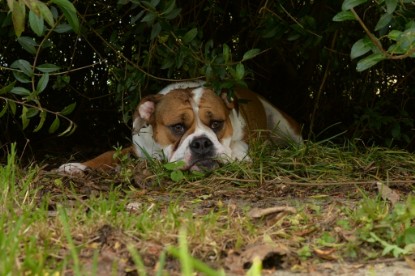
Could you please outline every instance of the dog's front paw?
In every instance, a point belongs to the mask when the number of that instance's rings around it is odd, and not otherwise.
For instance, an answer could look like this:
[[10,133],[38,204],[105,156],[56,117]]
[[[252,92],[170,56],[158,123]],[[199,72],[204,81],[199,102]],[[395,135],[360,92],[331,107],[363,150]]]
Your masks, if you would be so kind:
[[71,174],[83,174],[84,172],[88,167],[80,163],[67,163],[62,165],[56,170],[60,173]]

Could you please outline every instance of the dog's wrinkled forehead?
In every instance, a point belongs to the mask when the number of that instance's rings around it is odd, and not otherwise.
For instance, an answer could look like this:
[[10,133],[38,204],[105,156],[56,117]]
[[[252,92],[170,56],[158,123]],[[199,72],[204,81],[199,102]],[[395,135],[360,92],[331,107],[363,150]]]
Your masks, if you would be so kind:
[[226,117],[226,108],[223,100],[210,89],[201,87],[199,88],[175,89],[170,91],[163,96],[157,105],[156,110],[156,117],[165,114],[170,117],[174,114],[178,115],[184,113],[190,112],[195,113],[199,116],[199,113],[208,110],[215,113],[221,117]]
[[184,106],[191,106],[191,102],[193,97],[191,89],[177,89],[171,91],[163,96],[159,102],[156,110],[159,111],[163,110],[170,111],[176,111],[178,110],[174,108],[178,108]]

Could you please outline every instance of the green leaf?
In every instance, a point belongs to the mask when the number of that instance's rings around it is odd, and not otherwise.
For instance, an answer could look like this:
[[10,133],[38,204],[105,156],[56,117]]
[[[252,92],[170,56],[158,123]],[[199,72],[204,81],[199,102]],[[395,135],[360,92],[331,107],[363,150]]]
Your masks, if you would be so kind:
[[142,22],[146,22],[150,25],[152,25],[155,19],[156,19],[156,15],[152,12],[148,12],[150,13],[147,13],[141,21]]
[[387,10],[386,10],[388,14],[392,14],[396,9],[398,2],[398,0],[385,0],[385,5],[386,3]]
[[16,113],[16,103],[13,101],[8,101],[8,105],[13,115],[17,114]]
[[231,52],[229,46],[227,44],[223,44],[223,54],[224,62],[227,63],[231,60]]
[[32,77],[34,73],[33,74],[32,66],[28,61],[21,59],[20,59],[13,62],[10,67],[13,68],[21,70],[22,72],[23,73],[29,77]]
[[355,16],[354,15],[351,11],[342,11],[338,13],[332,18],[333,21],[338,22],[346,21],[351,20],[356,20]]
[[26,111],[27,118],[32,118],[38,114],[39,112],[39,110],[35,108],[27,108],[27,113]]
[[172,162],[164,164],[163,167],[168,170],[176,170],[181,168],[185,166],[185,162],[182,160],[180,161]]
[[160,2],[160,0],[151,0],[150,4],[151,4],[152,7],[156,8],[157,6]]
[[63,136],[70,135],[76,130],[76,126],[71,120],[70,124],[67,129],[58,135],[59,136]]
[[50,27],[54,27],[55,24],[54,21],[52,13],[46,4],[42,2],[38,1],[37,2],[37,6],[40,12],[40,14],[43,18],[49,25]]
[[18,71],[13,71],[13,74],[16,80],[22,83],[31,83],[31,78],[27,76],[27,75],[22,72]]
[[173,181],[178,182],[184,179],[184,176],[183,171],[179,170],[175,170],[170,173],[170,177]]
[[150,39],[152,40],[158,36],[162,28],[161,29],[161,24],[158,22],[152,26],[151,34]]
[[37,66],[36,69],[44,73],[49,73],[54,72],[60,70],[60,67],[56,65],[52,64],[44,64]]
[[181,8],[176,8],[174,9],[169,13],[165,15],[165,18],[168,20],[174,19],[175,18],[180,14],[181,10]]
[[174,64],[174,60],[173,58],[169,56],[168,58],[164,59],[162,63],[160,68],[164,70],[165,69],[171,68]]
[[42,110],[39,115],[40,119],[40,120],[37,126],[34,130],[34,132],[38,132],[43,126],[46,120],[46,117],[47,113],[43,110]]
[[38,45],[34,38],[25,36],[21,36],[17,39],[18,43],[22,46],[22,48],[31,54],[36,54],[36,52],[37,52],[35,47],[39,46]]
[[365,54],[370,51],[373,45],[372,41],[367,37],[364,38],[359,40],[354,43],[351,50],[351,59],[353,59],[361,56]]
[[403,236],[404,234],[404,241],[405,245],[411,244],[415,244],[415,227],[410,227],[405,230]]
[[236,66],[236,73],[235,78],[238,80],[242,80],[244,77],[245,73],[245,69],[243,64],[242,63],[238,63]]
[[150,2],[146,1],[141,1],[141,4],[145,6],[147,10],[148,9],[151,10],[155,10],[155,8]]
[[16,81],[11,82],[13,83],[8,84],[8,85],[1,88],[0,91],[0,95],[5,94],[11,91],[16,83]]
[[37,15],[31,10],[29,12],[29,24],[34,33],[39,36],[42,36],[44,28],[44,22],[43,18]]
[[229,73],[235,80],[236,78],[236,72],[234,68],[230,66],[228,67],[226,67],[226,69],[227,73]]
[[366,2],[368,1],[366,0],[345,0],[342,5],[342,10],[344,11],[349,10],[353,8]]
[[414,47],[413,44],[415,41],[415,27],[411,27],[411,28],[404,30],[399,38],[398,44],[399,42],[400,46],[400,47],[406,51],[407,51]]
[[51,0],[51,2],[57,5],[60,9],[64,15],[66,19],[74,31],[74,32],[79,33],[79,23],[77,15],[77,12],[73,4],[67,0]]
[[377,31],[385,27],[389,24],[393,17],[392,14],[384,13],[380,18],[375,27],[375,31]]
[[388,38],[392,40],[397,41],[402,33],[402,32],[397,30],[393,30],[389,32],[387,36],[388,36]]
[[20,37],[25,28],[25,23],[26,9],[25,5],[23,1],[14,1],[12,13],[12,19],[15,33],[17,37]]
[[213,69],[211,65],[207,65],[206,67],[205,65],[204,71],[204,75],[205,75],[207,80],[208,80],[212,79],[214,75],[213,73]]
[[189,42],[193,41],[197,34],[198,33],[197,28],[194,28],[190,30],[183,36],[183,42],[186,44],[191,43]]
[[20,117],[21,117],[22,123],[22,128],[25,129],[26,129],[29,124],[30,120],[27,116],[27,112],[28,110],[26,106],[23,106],[22,113]]
[[54,32],[59,33],[64,33],[68,32],[72,30],[72,28],[69,24],[63,23],[62,23],[58,25],[53,29]]
[[13,87],[10,92],[17,95],[22,96],[30,96],[31,94],[31,93],[28,89],[21,87]]
[[248,51],[244,53],[242,60],[243,61],[251,59],[258,55],[260,53],[260,49],[252,49],[248,50]]
[[49,81],[49,73],[44,73],[38,82],[37,85],[36,91],[39,93],[43,92],[45,88],[46,88]]
[[167,163],[163,165],[164,168],[170,171],[176,170],[183,166],[184,164],[185,163],[177,162],[169,162],[171,163]]
[[358,62],[356,69],[359,72],[361,72],[375,65],[379,62],[385,59],[385,56],[382,54],[378,53],[374,53],[365,58],[364,58]]
[[58,116],[56,116],[54,120],[50,126],[48,132],[51,133],[57,132],[55,131],[59,128],[60,124],[60,121]]
[[168,14],[173,10],[176,5],[176,4],[175,0],[172,0],[165,10],[163,11],[162,15],[164,15]]
[[75,102],[71,104],[65,107],[64,107],[60,113],[61,114],[65,116],[70,115],[68,114],[72,113],[76,106],[76,102]]
[[8,109],[8,106],[7,99],[5,103],[3,106],[1,111],[0,112],[0,118],[6,113]]

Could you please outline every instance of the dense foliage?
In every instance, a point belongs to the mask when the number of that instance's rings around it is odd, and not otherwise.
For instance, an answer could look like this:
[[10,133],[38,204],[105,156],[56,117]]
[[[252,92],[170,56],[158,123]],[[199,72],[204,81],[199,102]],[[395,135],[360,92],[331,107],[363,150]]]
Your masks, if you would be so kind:
[[[44,141],[74,141],[74,143],[108,147],[129,136],[129,121],[133,110],[142,95],[155,92],[172,80],[206,78],[217,88],[230,86],[244,82],[304,124],[304,137],[318,140],[344,134],[337,138],[361,139],[365,144],[374,143],[381,145],[414,148],[415,88],[412,84],[414,80],[415,5],[410,1],[387,0],[383,1],[347,0],[342,3],[337,1],[278,1],[274,0],[248,1],[116,0],[99,1],[39,0],[8,0],[0,3],[0,132],[0,143],[4,144],[27,137],[35,148],[52,145]],[[69,138],[55,137],[71,134]]]

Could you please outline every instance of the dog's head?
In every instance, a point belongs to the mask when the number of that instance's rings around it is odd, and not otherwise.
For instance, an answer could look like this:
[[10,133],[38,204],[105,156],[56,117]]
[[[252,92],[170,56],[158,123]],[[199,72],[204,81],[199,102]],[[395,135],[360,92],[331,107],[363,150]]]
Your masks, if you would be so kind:
[[229,116],[233,106],[210,89],[201,86],[194,88],[183,88],[179,87],[164,91],[158,94],[148,96],[142,99],[137,108],[134,115],[133,130],[137,138],[135,142],[141,149],[152,154],[160,150],[166,159],[170,162],[182,160],[186,163],[184,169],[195,170],[210,170],[216,167],[218,161],[231,155],[231,139],[234,130]]

